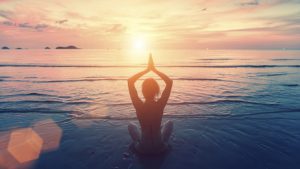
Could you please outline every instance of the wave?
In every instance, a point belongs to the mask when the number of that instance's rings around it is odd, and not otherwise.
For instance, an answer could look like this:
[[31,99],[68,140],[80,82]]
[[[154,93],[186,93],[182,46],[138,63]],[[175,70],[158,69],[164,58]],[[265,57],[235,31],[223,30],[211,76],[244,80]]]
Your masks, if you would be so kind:
[[48,100],[42,101],[44,100],[25,100],[21,101],[2,101],[1,100],[0,105],[3,104],[53,104],[64,103],[60,101]]
[[[51,67],[56,68],[54,67],[63,68],[129,68],[142,67],[146,67],[143,65],[58,65],[38,64],[0,64],[0,67]],[[279,67],[290,68],[300,68],[300,65],[157,65],[157,67],[165,67],[184,68],[275,68]]]
[[[88,76],[90,77],[85,77],[85,79],[79,79],[82,80],[127,80],[128,78],[129,77],[124,77],[110,78],[106,77],[92,76]],[[171,78],[174,80],[185,80],[189,81],[200,80],[217,81],[223,81],[222,79],[212,78],[190,78],[186,77],[188,78],[182,77],[184,78]],[[141,77],[140,80],[144,80],[146,79],[145,77]],[[159,78],[153,78],[156,80],[162,80]]]
[[58,83],[73,82],[88,82],[101,81],[105,81],[107,80],[112,81],[127,80],[127,78],[97,78],[93,79],[89,78],[90,79],[76,79],[60,80],[52,80],[36,81],[31,81],[34,83]]
[[300,85],[298,84],[281,84],[281,86],[292,87],[296,87]]
[[[256,59],[244,58],[246,59],[236,58],[199,58],[201,59],[197,59],[195,60],[206,61],[221,61],[232,60],[236,61],[247,60],[254,60]],[[276,61],[299,61],[300,59],[300,58],[275,58],[273,59],[269,59],[267,60]]]
[[55,95],[40,93],[33,92],[29,93],[24,93],[12,94],[4,95],[0,95],[0,98],[6,98],[21,97],[25,97],[25,98],[29,96],[30,98],[30,96],[43,97],[48,98],[46,97],[53,98],[71,98],[71,96],[63,96]]
[[230,116],[233,117],[246,117],[253,116],[262,115],[275,114],[279,114],[294,113],[299,113],[300,111],[300,109],[298,108],[294,109],[286,109],[275,111],[259,112],[254,113],[250,113],[236,114]]
[[[26,108],[28,107],[24,106],[21,108],[15,108],[9,109],[5,108],[1,108],[5,106],[1,106],[1,105],[12,104],[10,105],[27,104],[33,104],[40,105],[44,104],[48,105],[57,104],[74,105],[87,104],[97,104],[97,103],[86,101],[69,101],[49,100],[24,100],[22,101],[1,101],[0,103],[0,113],[28,113],[32,112],[37,113],[66,113],[70,113],[70,112],[74,113],[74,111],[56,110],[54,110],[50,108]],[[168,103],[168,106],[192,105],[206,105],[225,104],[248,104],[266,106],[279,106],[278,104],[274,103],[262,103],[249,101],[239,100],[215,100],[217,101],[201,102],[178,102]],[[133,104],[128,102],[126,103],[106,104],[106,106],[130,106]],[[83,114],[85,113],[79,112],[75,112],[78,114]]]
[[225,80],[214,78],[176,78],[172,80],[177,80],[192,81],[225,81]]
[[[258,105],[271,106],[279,106],[279,104],[273,103],[263,103],[250,101],[240,100],[218,100],[214,101],[198,102],[178,102],[168,103],[168,105],[197,105],[214,104],[233,104],[237,103],[248,104]],[[109,106],[125,106],[133,104],[131,103],[118,103],[114,104],[106,104]]]
[[227,60],[242,61],[249,60],[253,60],[255,59],[245,58],[201,58],[199,59],[195,59],[197,60],[212,61],[223,61]]
[[271,59],[271,60],[276,61],[295,61],[300,60],[300,59],[294,58],[279,58],[275,59]]
[[[47,80],[33,81],[29,81],[27,82],[40,83],[57,83],[74,82],[87,82],[104,81],[108,80],[111,81],[120,81],[129,79],[127,78],[86,78],[84,79],[75,79],[57,80]],[[173,80],[186,81],[227,81],[225,80],[213,78],[173,78]],[[141,80],[145,79],[143,78],[139,79]],[[162,80],[160,79],[155,79],[158,80]]]
[[[274,106],[278,106],[278,104],[274,103],[262,103],[250,101],[240,100],[217,100],[217,101],[201,102],[185,102],[177,103],[173,103],[173,105],[183,105],[187,104],[186,105],[194,104],[198,105],[196,104],[226,104],[235,103],[250,104],[257,105]],[[172,106],[172,103],[171,104]]]
[[33,96],[54,96],[52,95],[40,93],[32,92],[33,93],[18,94],[20,95]]
[[34,79],[39,78],[34,76],[30,76],[28,77],[24,77],[24,79]]
[[11,78],[11,76],[0,76],[0,79],[4,79]]
[[[263,116],[266,115],[275,114],[277,115],[293,113],[300,113],[300,109],[298,108],[294,108],[296,109],[283,109],[276,111],[266,111],[251,113],[234,114],[230,113],[222,114],[215,113],[211,113],[183,114],[164,114],[164,118],[171,118],[178,119],[183,118],[185,119],[190,118],[194,118],[217,119],[225,119],[229,120],[244,119],[276,119],[276,117],[272,116]],[[125,115],[127,116],[122,115],[118,116],[103,115],[99,116],[98,115],[94,116],[94,115],[77,111],[61,110],[55,110],[47,108],[43,108],[23,109],[14,109],[0,108],[0,113],[7,114],[15,113],[44,114],[65,114],[72,118],[79,119],[92,119],[115,120],[135,120],[137,119],[135,115],[129,116]],[[298,120],[300,119],[294,118],[288,118],[291,120]],[[284,117],[280,117],[277,119],[286,118]],[[263,118],[258,118],[260,117],[265,117]]]
[[239,60],[241,59],[237,59],[225,58],[204,58],[200,59],[195,59],[198,60],[211,61],[218,61],[231,60]]
[[13,78],[10,76],[1,76],[0,74],[0,82],[5,81],[7,81],[5,79]]
[[[88,77],[81,79],[72,79],[52,80],[26,80],[28,79],[20,80],[8,80],[0,79],[0,82],[20,82],[39,83],[65,83],[84,82],[89,82],[108,81],[125,81],[128,79],[126,78],[109,78],[105,77],[101,78]],[[228,80],[217,78],[171,78],[175,81],[207,81],[216,82],[221,81],[219,82],[238,83],[249,83],[257,85],[265,85],[262,83],[248,82],[242,81]],[[1,97],[3,98],[8,97],[27,96],[39,96],[58,97],[69,97],[67,96],[60,96],[44,94],[34,93],[30,93],[28,94],[6,95],[4,95],[0,96]],[[259,74],[254,76],[279,76],[288,75],[284,73],[279,73],[277,74]],[[300,85],[298,84],[277,84],[279,85],[289,87],[296,87]],[[161,79],[156,78],[156,80],[160,81]],[[146,78],[142,78],[138,80],[143,80]]]
[[40,96],[51,97],[56,95],[52,95],[41,93],[32,92],[30,93],[21,93],[17,94],[3,95],[1,96],[5,98],[6,97],[12,97],[27,96]]
[[[220,119],[225,119],[230,120],[239,119],[239,120],[244,118],[249,119],[255,119],[253,118],[248,118],[252,116],[256,117],[261,115],[278,114],[300,113],[300,109],[288,109],[286,110],[273,111],[263,112],[252,113],[236,114],[219,114],[213,113],[207,114],[203,113],[195,114],[164,114],[163,117],[165,118],[182,119],[180,118],[187,119],[191,118]],[[108,115],[98,116],[94,116],[89,114],[85,114],[81,112],[72,111],[60,110],[39,109],[25,110],[0,109],[0,113],[35,113],[40,114],[38,113],[45,114],[68,114],[72,118],[84,120],[85,119],[91,119],[96,120],[94,119],[113,120],[137,120],[137,116],[112,116]],[[266,117],[266,119],[271,119],[275,118],[276,119],[275,117]],[[294,118],[290,118],[290,120],[300,120],[295,118]]]
[[41,114],[39,113],[44,114],[65,114],[76,113],[76,111],[60,110],[55,110],[48,108],[38,108],[22,109],[16,109],[4,108],[0,108],[0,113],[9,113],[7,114],[14,113],[34,113]]
[[[219,114],[213,113],[207,114],[203,113],[193,114],[173,114],[175,115],[169,114],[164,114],[163,117],[166,118],[170,118],[179,119],[184,118],[182,119],[193,118],[200,118],[211,119],[209,118],[216,119],[228,119],[226,120],[242,119],[246,118],[247,119],[256,119],[254,118],[248,118],[252,116],[257,116],[273,114],[282,114],[295,113],[299,113],[300,109],[286,109],[284,110],[273,111],[261,112],[253,113],[233,114],[229,113],[225,114]],[[121,117],[115,116],[106,115],[100,116],[95,116],[88,114],[82,114],[73,113],[75,114],[70,114],[71,117],[78,119],[95,119],[114,120],[136,120],[138,119],[134,116],[119,116]],[[269,117],[265,118],[262,119],[282,119],[283,118]],[[291,120],[298,120],[300,119],[294,118],[288,118]],[[255,118],[257,119],[261,119],[263,118]]]
[[[262,103],[250,101],[240,100],[216,100],[216,101],[196,102],[177,102],[169,103],[167,104],[172,106],[183,105],[197,105],[216,104],[240,104],[238,103],[247,104],[261,105],[268,106],[278,106],[278,104],[274,103]],[[24,100],[20,101],[0,101],[0,105],[3,104],[65,104],[69,105],[88,104],[97,104],[97,103],[85,101],[68,101],[50,100]],[[133,104],[131,102],[127,102],[125,103],[121,103],[105,104],[108,106],[129,106]]]
[[72,101],[70,102],[66,101],[50,100],[25,100],[21,101],[0,101],[0,105],[3,104],[63,104],[72,105],[87,104],[91,104],[91,102],[81,101]]
[[266,76],[266,77],[273,76],[281,76],[288,75],[288,73],[269,73],[267,74],[258,74],[255,76],[263,76],[261,77]]

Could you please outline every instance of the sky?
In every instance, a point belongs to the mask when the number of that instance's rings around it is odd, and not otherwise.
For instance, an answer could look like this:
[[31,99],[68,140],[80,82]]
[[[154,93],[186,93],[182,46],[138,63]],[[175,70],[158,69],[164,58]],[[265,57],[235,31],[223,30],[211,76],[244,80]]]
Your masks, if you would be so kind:
[[300,0],[163,0],[72,0],[0,0],[0,46],[31,48],[43,48],[47,46],[54,47],[58,46],[75,45],[81,48],[128,48],[132,47],[158,49],[162,48],[173,49],[288,49],[300,49]]

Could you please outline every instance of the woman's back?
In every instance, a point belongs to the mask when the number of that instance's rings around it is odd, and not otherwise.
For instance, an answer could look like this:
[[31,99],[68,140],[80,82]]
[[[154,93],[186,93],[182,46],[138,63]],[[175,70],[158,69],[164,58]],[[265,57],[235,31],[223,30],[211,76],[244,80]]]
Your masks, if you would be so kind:
[[141,133],[142,133],[141,137],[140,146],[144,148],[142,149],[148,148],[153,149],[151,150],[160,149],[163,145],[163,143],[161,135],[161,125],[163,110],[158,104],[157,102],[145,102],[143,108],[139,111],[141,112],[137,112],[138,118],[141,128]]

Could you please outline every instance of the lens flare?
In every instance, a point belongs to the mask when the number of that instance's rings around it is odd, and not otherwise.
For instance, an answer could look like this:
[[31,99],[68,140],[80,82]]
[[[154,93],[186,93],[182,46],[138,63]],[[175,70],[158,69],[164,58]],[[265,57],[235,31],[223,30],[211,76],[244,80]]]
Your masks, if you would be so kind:
[[33,130],[30,128],[26,128],[22,129],[16,130],[11,133],[10,138],[8,145],[8,151],[18,162],[22,163],[33,160],[38,159],[42,148],[43,143],[43,139]]

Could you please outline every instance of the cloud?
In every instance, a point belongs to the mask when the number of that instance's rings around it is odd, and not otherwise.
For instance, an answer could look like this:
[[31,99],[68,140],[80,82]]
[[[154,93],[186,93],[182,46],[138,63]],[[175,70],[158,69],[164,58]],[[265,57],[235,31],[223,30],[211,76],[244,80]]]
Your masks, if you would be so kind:
[[7,2],[12,0],[0,0],[0,4],[1,3]]
[[38,31],[42,31],[47,28],[48,28],[48,25],[44,24],[40,24],[32,25],[28,23],[21,23],[17,25],[19,26],[18,27],[22,28],[26,28],[31,29]]
[[50,27],[46,24],[38,24],[36,25],[35,25],[34,29],[36,29],[38,31],[42,31],[47,28]]
[[113,33],[118,33],[116,34],[120,33],[124,33],[122,32],[126,31],[126,26],[125,26],[121,24],[115,24],[111,26],[111,27],[106,30],[106,32]]
[[241,2],[240,5],[243,6],[255,6],[259,5],[259,1],[257,0],[251,0],[253,1],[249,1]]
[[21,23],[17,25],[21,28],[33,28],[33,26],[32,26],[28,23]]
[[3,21],[2,24],[8,26],[12,26],[16,24],[10,21]]
[[[77,0],[75,0],[70,3],[63,1],[41,1],[29,0],[23,1],[8,0],[0,4],[0,31],[5,37],[9,37],[17,42],[20,38],[32,39],[31,44],[40,45],[42,37],[45,44],[53,39],[53,44],[57,38],[62,38],[69,43],[76,43],[83,47],[88,46],[114,45],[118,47],[123,44],[116,44],[119,42],[125,43],[134,36],[139,35],[145,35],[153,43],[176,48],[181,46],[188,47],[198,47],[200,43],[205,47],[205,43],[210,43],[209,48],[215,44],[219,47],[224,43],[234,45],[246,46],[255,43],[262,43],[259,38],[253,38],[251,43],[247,43],[247,37],[255,36],[260,37],[270,36],[270,38],[278,37],[282,37],[286,38],[284,42],[287,43],[289,38],[293,42],[300,38],[299,32],[300,28],[300,5],[299,0],[291,0],[287,1],[279,0],[237,0],[233,1],[227,0],[201,0],[179,1],[166,0],[162,2],[157,0],[151,1],[147,0],[135,1],[119,1],[115,0],[107,1],[103,1],[91,0],[87,3]],[[243,39],[244,41],[239,40],[236,37]],[[239,45],[243,43],[246,45]]]
[[10,11],[4,10],[0,10],[0,17],[10,20],[11,18],[12,12]]
[[59,20],[55,22],[58,24],[63,24],[69,21],[66,19],[62,19],[64,20]]
[[42,31],[47,28],[50,27],[46,24],[39,24],[33,25],[29,23],[25,22],[26,23],[19,23],[19,24],[9,21],[4,21],[0,23],[0,25],[7,26],[13,26],[19,28],[32,29],[30,30]]

